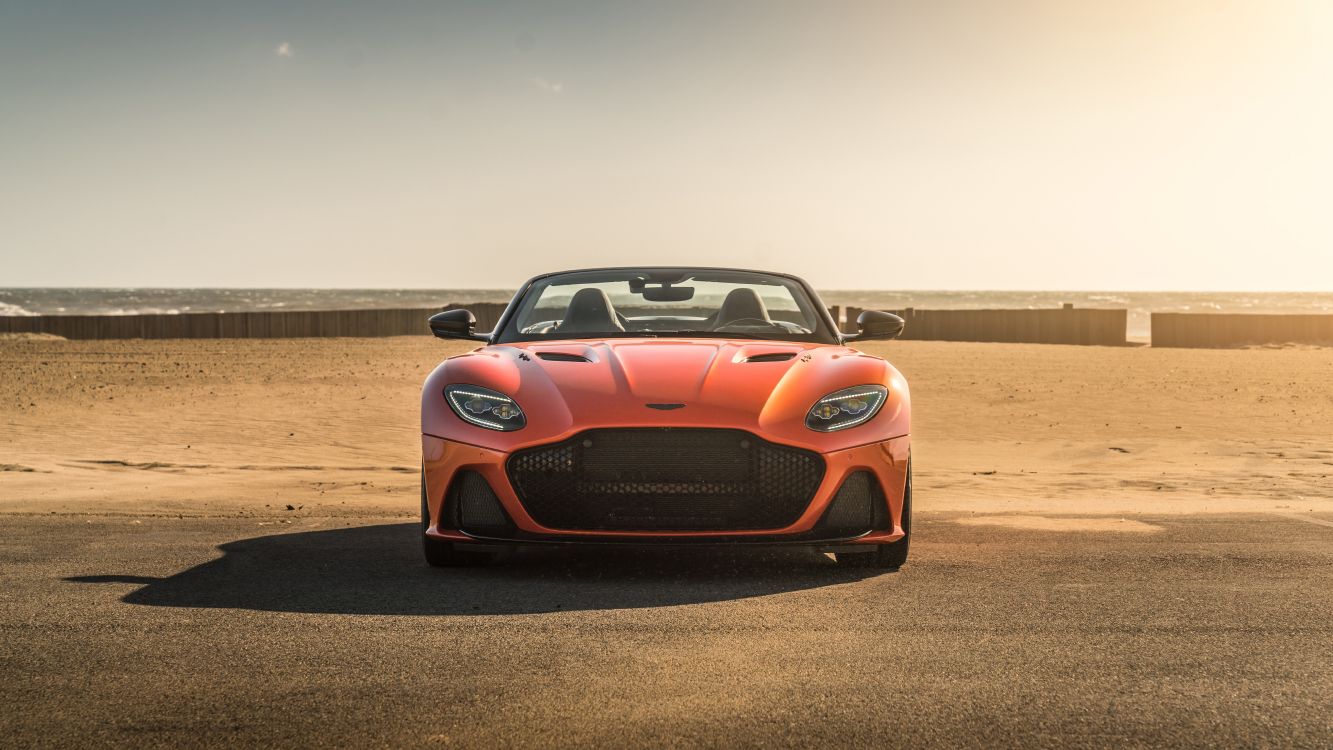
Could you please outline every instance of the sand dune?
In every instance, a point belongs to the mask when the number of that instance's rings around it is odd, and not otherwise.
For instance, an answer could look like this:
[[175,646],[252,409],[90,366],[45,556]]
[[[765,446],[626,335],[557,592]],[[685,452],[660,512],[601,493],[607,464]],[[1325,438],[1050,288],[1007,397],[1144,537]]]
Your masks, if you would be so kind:
[[[289,517],[297,515],[374,516],[417,513],[418,386],[437,360],[469,346],[416,337],[387,339],[102,341],[0,340],[0,513],[113,513]],[[1304,513],[1333,510],[1333,349],[1209,351],[894,341],[865,347],[894,361],[913,385],[917,502],[920,509],[989,515],[1256,512]]]

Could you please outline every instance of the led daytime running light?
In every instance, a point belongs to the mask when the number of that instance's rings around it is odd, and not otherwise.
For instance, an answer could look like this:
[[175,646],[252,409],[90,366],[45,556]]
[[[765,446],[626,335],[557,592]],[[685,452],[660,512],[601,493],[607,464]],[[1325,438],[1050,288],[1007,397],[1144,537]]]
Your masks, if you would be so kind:
[[806,415],[806,426],[814,431],[827,432],[838,431],[859,425],[874,417],[887,399],[888,389],[878,385],[867,385],[849,388],[829,394],[814,404]]
[[499,431],[511,431],[520,429],[526,425],[526,418],[522,410],[513,399],[497,392],[475,386],[457,385],[446,386],[444,393],[446,400],[457,416],[470,424]]

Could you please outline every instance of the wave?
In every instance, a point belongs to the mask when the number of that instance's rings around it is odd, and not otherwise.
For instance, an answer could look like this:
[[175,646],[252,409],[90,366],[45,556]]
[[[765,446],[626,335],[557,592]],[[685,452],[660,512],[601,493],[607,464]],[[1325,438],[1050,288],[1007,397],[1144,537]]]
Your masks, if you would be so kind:
[[37,313],[30,311],[18,305],[0,301],[0,316],[21,316],[26,317],[39,315]]
[[98,310],[93,314],[113,316],[144,315],[174,315],[181,314],[183,310],[175,308],[142,307],[144,308],[121,308]]

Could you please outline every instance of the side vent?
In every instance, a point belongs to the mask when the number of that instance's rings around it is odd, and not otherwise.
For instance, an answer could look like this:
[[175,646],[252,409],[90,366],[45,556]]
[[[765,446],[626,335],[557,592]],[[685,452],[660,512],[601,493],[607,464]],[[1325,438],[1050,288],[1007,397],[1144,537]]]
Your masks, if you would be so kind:
[[587,358],[581,355],[571,353],[559,352],[537,352],[536,356],[541,359],[547,361],[570,362],[590,362]]
[[796,352],[776,352],[756,355],[748,357],[746,361],[751,363],[774,362],[779,362],[791,360],[796,356]]
[[877,480],[870,471],[858,471],[851,474],[838,490],[817,527],[825,531],[850,534],[862,533],[868,530],[889,528],[887,503]]
[[452,521],[447,525],[464,530],[489,533],[512,531],[512,524],[489,484],[478,472],[464,470],[456,475],[448,490],[443,518]]

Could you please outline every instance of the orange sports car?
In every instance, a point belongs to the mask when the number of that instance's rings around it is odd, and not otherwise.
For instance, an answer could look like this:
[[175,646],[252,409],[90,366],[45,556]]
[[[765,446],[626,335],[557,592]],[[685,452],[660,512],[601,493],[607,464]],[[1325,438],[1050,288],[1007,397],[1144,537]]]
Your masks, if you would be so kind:
[[834,553],[841,564],[897,568],[907,559],[911,513],[910,404],[907,382],[889,362],[845,346],[848,341],[895,338],[904,329],[901,317],[871,310],[860,314],[858,334],[842,334],[813,289],[799,278],[783,274],[715,268],[647,267],[569,271],[538,276],[523,284],[490,333],[474,333],[475,317],[466,310],[448,310],[429,319],[436,337],[484,341],[484,347],[444,360],[425,380],[422,401],[423,468],[421,502],[425,557],[432,566],[484,563],[517,544],[801,544]]

